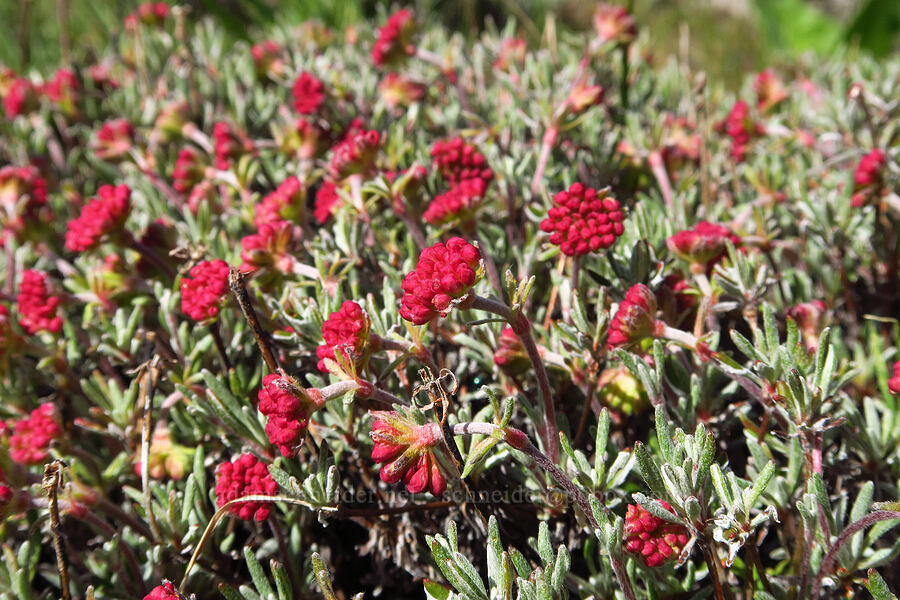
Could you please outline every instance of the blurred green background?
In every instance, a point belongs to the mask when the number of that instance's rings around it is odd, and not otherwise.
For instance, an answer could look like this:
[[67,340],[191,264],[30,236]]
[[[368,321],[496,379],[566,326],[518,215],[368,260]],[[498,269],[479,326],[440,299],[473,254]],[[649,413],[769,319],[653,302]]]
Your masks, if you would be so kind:
[[[628,0],[620,2],[630,7],[652,41],[652,52],[660,59],[675,53],[726,84],[736,84],[744,73],[770,65],[784,66],[810,50],[824,54],[858,48],[879,57],[900,49],[900,0]],[[123,19],[139,2],[99,0],[0,0],[0,62],[19,71],[34,69],[46,73],[57,66],[68,48],[77,61],[103,49],[108,41],[120,32]],[[274,26],[290,26],[314,17],[338,29],[365,19],[376,18],[393,9],[398,3],[366,0],[188,0],[192,16],[210,15],[220,21],[228,35],[235,39],[257,37]],[[412,5],[426,23],[442,22],[448,27],[474,36],[490,19],[501,26],[510,18],[527,25],[521,33],[535,37],[549,17],[555,19],[558,25],[578,30],[590,28],[594,3],[581,0],[413,0],[401,4]]]

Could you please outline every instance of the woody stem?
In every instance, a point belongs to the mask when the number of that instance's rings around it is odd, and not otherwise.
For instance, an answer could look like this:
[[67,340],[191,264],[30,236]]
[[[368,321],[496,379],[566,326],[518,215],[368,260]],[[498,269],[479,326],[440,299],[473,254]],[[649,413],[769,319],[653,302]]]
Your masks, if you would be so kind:
[[267,366],[272,373],[280,373],[280,368],[267,340],[266,333],[262,328],[246,288],[244,275],[237,269],[232,267],[229,276],[229,286],[239,305],[253,333]]
[[520,311],[514,311],[506,305],[495,300],[475,295],[471,308],[482,310],[498,315],[508,322],[525,347],[535,372],[544,412],[544,423],[541,431],[544,448],[553,463],[558,462],[559,454],[555,408],[548,375],[539,350],[532,334],[532,325],[529,319]]

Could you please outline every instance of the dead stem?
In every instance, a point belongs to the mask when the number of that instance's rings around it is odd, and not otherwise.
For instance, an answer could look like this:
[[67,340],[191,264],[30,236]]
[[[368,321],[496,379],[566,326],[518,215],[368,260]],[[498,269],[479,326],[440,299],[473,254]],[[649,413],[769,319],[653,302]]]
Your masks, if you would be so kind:
[[42,486],[47,495],[48,501],[50,528],[57,559],[57,568],[60,579],[60,586],[63,600],[71,600],[70,583],[68,569],[68,562],[62,538],[59,531],[60,527],[58,500],[58,491],[62,483],[62,475],[63,463],[57,459],[45,465]]
[[273,352],[267,340],[266,333],[262,328],[246,288],[245,277],[237,268],[232,267],[229,276],[229,286],[239,305],[253,333],[264,359],[271,373],[280,373],[281,369]]

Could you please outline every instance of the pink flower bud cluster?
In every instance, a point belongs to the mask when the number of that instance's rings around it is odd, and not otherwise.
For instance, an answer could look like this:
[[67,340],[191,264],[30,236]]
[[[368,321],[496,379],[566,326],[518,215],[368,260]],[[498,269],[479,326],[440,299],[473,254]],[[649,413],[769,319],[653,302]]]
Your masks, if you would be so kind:
[[305,198],[305,189],[296,176],[290,176],[281,183],[274,191],[263,198],[262,202],[255,207],[255,222],[257,226],[263,223],[285,220],[295,221],[302,209]]
[[408,9],[401,9],[392,15],[378,31],[378,37],[373,47],[371,54],[374,64],[379,67],[398,62],[408,56],[412,56],[415,52],[415,48],[411,42],[416,30],[416,26],[412,12]]
[[83,207],[79,216],[68,223],[68,227],[65,238],[65,247],[71,251],[78,252],[89,250],[99,245],[104,237],[122,228],[131,208],[130,201],[131,190],[126,184],[116,186],[106,185],[100,187],[96,197],[92,199]]
[[379,95],[387,107],[391,109],[408,106],[421,100],[425,95],[427,88],[424,84],[398,74],[394,72],[390,72],[378,84]]
[[541,223],[541,230],[550,234],[550,242],[558,246],[566,256],[581,256],[597,250],[609,248],[624,231],[623,221],[624,215],[617,200],[607,196],[607,191],[587,188],[582,183],[575,183],[568,190],[557,193],[554,199],[555,206],[548,211],[548,216]]
[[186,276],[182,278],[180,284],[182,312],[197,321],[204,321],[208,319],[214,319],[219,313],[221,301],[227,296],[229,289],[228,281],[230,269],[228,264],[222,259],[202,261],[190,269],[190,277]]
[[851,201],[853,207],[860,207],[866,204],[872,196],[877,196],[883,183],[883,172],[885,165],[885,153],[880,149],[874,149],[861,158],[854,172],[854,180],[853,193]]
[[[272,477],[264,463],[251,454],[243,454],[232,462],[227,461],[219,465],[215,490],[217,506],[222,507],[228,502],[249,495],[274,495],[279,487]],[[235,504],[229,507],[228,512],[235,514],[241,519],[249,520],[254,518],[258,521],[264,521],[270,514],[272,503],[261,501],[248,501]]]
[[115,161],[125,158],[133,146],[135,132],[133,127],[126,119],[120,118],[105,122],[97,132],[96,136],[91,145],[96,157],[109,161]]
[[27,112],[34,110],[37,106],[38,102],[37,90],[33,83],[27,78],[17,77],[12,82],[3,98],[3,103],[5,112],[7,119],[12,119]]
[[19,324],[28,334],[33,334],[43,331],[58,333],[62,328],[63,320],[59,313],[60,298],[52,295],[47,274],[37,270],[25,270],[22,275],[17,300],[17,306],[20,317]]
[[325,180],[315,194],[314,209],[314,216],[318,223],[324,224],[334,212],[335,208],[339,204],[340,199],[337,193],[337,186],[332,180]]
[[740,247],[741,240],[726,227],[722,225],[701,221],[692,229],[683,230],[670,237],[667,242],[669,249],[679,257],[689,263],[693,272],[701,273],[708,272],[727,252],[727,242],[730,241],[736,247]]
[[757,110],[762,113],[768,111],[788,98],[788,93],[783,83],[771,69],[766,69],[757,75],[753,83],[753,88],[757,96]]
[[298,76],[293,85],[292,91],[294,100],[294,108],[299,114],[306,115],[311,115],[317,113],[325,100],[326,94],[325,88],[323,82],[314,75],[305,71]]
[[282,48],[280,44],[273,40],[268,40],[252,45],[251,54],[253,59],[256,72],[259,77],[279,77],[283,75],[285,66],[282,56]]
[[190,146],[186,146],[180,150],[176,160],[173,172],[173,186],[175,190],[182,194],[189,194],[197,184],[204,180],[206,168],[205,161],[200,151]]
[[595,30],[601,43],[614,42],[618,44],[628,44],[636,37],[637,29],[634,17],[628,13],[625,7],[612,4],[601,4],[596,8],[593,18],[593,22]]
[[302,392],[291,390],[295,386],[279,375],[273,373],[264,376],[262,388],[258,391],[258,409],[267,419],[266,432],[270,442],[277,447],[283,456],[290,457],[295,456],[308,424],[309,416],[317,408]]
[[236,132],[232,126],[225,122],[217,122],[213,128],[213,134],[215,150],[215,165],[218,170],[228,170],[233,162],[236,161],[246,154],[252,153],[254,149],[253,143]]
[[384,463],[380,470],[380,477],[385,483],[393,484],[402,481],[410,493],[419,493],[427,491],[437,497],[441,496],[446,489],[446,480],[433,453],[433,447],[437,445],[441,438],[439,425],[435,423],[420,425],[414,423],[394,411],[386,412],[372,411],[375,420],[370,435],[374,442],[372,460],[377,463]]
[[20,167],[10,166],[0,167],[0,221],[2,225],[3,231],[0,235],[0,247],[4,246],[6,237],[10,235],[19,235],[37,218],[40,211],[46,205],[47,195],[47,188],[45,180],[41,177],[37,168],[31,165]]
[[481,254],[477,247],[456,236],[445,243],[438,243],[422,251],[415,269],[406,275],[402,284],[403,296],[401,302],[400,315],[405,319],[417,325],[425,324],[439,315],[445,316],[457,300],[467,295],[476,282],[481,259]]
[[511,327],[505,327],[501,333],[497,349],[494,351],[493,358],[494,362],[502,371],[508,375],[518,375],[527,371],[532,366],[525,347],[521,340]]
[[79,84],[74,71],[68,68],[60,68],[55,72],[53,77],[43,85],[43,91],[47,98],[53,103],[61,106],[69,110],[73,109],[78,96]]
[[379,149],[381,145],[381,138],[378,131],[352,128],[341,142],[334,146],[330,167],[330,175],[335,180],[340,180],[355,174],[367,174],[372,170]]
[[766,134],[763,126],[753,120],[750,114],[750,108],[745,101],[739,100],[735,104],[722,125],[726,134],[731,138],[732,143],[731,156],[737,162],[742,162],[746,155],[748,147],[753,138]]
[[124,20],[125,29],[129,31],[135,31],[139,23],[149,26],[159,26],[163,24],[169,15],[169,6],[164,2],[148,2],[141,3],[136,10],[126,16]]
[[613,350],[620,347],[627,348],[638,344],[646,338],[660,335],[664,324],[656,319],[657,304],[655,296],[646,285],[638,283],[629,289],[619,307],[609,327],[608,338],[609,349]]
[[339,310],[331,313],[327,320],[323,323],[322,334],[325,343],[317,347],[318,369],[323,372],[329,372],[324,359],[335,359],[338,353],[342,353],[352,362],[358,360],[365,349],[369,336],[369,319],[365,312],[355,301],[345,300]]
[[[644,508],[638,505],[628,505],[624,525],[624,545],[627,551],[638,555],[648,567],[655,567],[680,554],[689,541],[686,526],[664,520],[652,514]],[[666,501],[660,501],[667,511],[672,511],[671,507]]]
[[13,461],[26,465],[33,465],[42,463],[49,457],[49,449],[51,442],[62,434],[62,430],[57,420],[57,414],[55,406],[50,403],[44,403],[27,416],[12,423],[12,433],[9,438],[9,455]]
[[446,192],[435,197],[423,213],[423,219],[428,223],[435,226],[442,225],[457,219],[463,222],[472,222],[475,216],[475,212],[480,205],[486,189],[485,180],[476,178],[464,180],[453,186]]
[[242,251],[241,255],[242,261],[240,269],[245,272],[250,273],[262,269],[272,268],[283,273],[288,273],[292,271],[295,260],[293,256],[294,242],[294,226],[290,222],[282,220],[260,223],[257,228],[257,233],[248,235],[241,239]]
[[486,188],[495,175],[488,165],[485,157],[472,143],[466,143],[462,138],[458,137],[447,140],[440,140],[434,143],[431,150],[431,155],[434,163],[443,177],[453,185],[466,180],[479,179],[483,181]]

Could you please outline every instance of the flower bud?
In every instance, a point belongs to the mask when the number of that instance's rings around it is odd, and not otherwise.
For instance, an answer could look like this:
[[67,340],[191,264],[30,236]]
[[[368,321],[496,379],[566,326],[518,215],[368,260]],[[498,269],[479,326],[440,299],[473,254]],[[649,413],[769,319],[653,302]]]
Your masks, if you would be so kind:
[[319,360],[317,366],[321,372],[329,372],[325,359],[336,360],[338,352],[342,354],[351,362],[360,365],[369,337],[369,317],[356,302],[348,300],[343,302],[339,310],[332,313],[322,325],[322,335],[325,343],[317,348],[316,353]]
[[481,255],[478,249],[461,238],[451,238],[446,244],[440,243],[425,249],[421,253],[415,269],[406,275],[401,286],[404,293],[401,303],[400,314],[403,318],[417,325],[425,324],[439,315],[446,316],[447,312],[466,298],[477,280],[481,261]]
[[661,330],[666,325],[662,322],[656,320],[657,303],[653,293],[646,285],[638,283],[629,289],[619,307],[610,325],[608,335],[608,344],[610,351],[620,347],[627,348],[635,346],[647,338],[661,335]]
[[646,391],[640,381],[624,366],[621,366],[605,369],[598,378],[596,397],[602,404],[619,413],[628,416],[638,414],[648,409],[650,405]]
[[412,56],[415,52],[415,48],[412,44],[412,39],[416,32],[416,24],[413,17],[413,13],[408,9],[402,9],[394,13],[378,31],[378,37],[371,52],[372,60],[376,67],[397,64],[408,56]]
[[552,244],[560,246],[561,251],[568,256],[582,256],[595,251],[609,248],[624,231],[623,221],[624,215],[617,200],[607,196],[609,190],[597,190],[585,187],[582,183],[575,183],[568,190],[557,193],[554,199],[555,206],[548,211],[548,216],[540,223],[541,230],[551,234],[549,240]]

